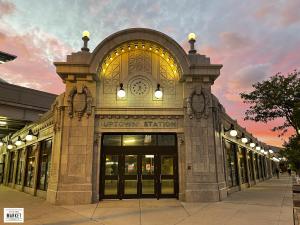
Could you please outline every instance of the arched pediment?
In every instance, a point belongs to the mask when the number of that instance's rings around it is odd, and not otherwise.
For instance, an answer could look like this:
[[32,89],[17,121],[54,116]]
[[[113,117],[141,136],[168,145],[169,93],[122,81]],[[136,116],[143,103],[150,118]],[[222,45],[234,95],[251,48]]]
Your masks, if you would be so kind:
[[188,72],[189,67],[188,62],[187,55],[182,47],[174,40],[170,37],[160,32],[151,29],[141,28],[131,28],[115,33],[111,35],[105,39],[94,49],[90,63],[90,71],[97,72],[95,73],[100,74],[104,62],[111,53],[125,44],[132,43],[134,48],[134,42],[142,43],[143,42],[148,43],[152,43],[156,46],[161,50],[160,55],[164,52],[172,58],[178,67],[178,71],[180,75],[189,73]]

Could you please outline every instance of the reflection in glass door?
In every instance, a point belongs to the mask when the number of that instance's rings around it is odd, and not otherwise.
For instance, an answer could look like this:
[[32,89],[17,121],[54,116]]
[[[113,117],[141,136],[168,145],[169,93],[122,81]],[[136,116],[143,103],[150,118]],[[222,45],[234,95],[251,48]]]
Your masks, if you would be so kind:
[[124,190],[124,196],[127,197],[131,197],[129,196],[135,197],[138,193],[138,159],[137,155],[125,155],[124,158],[124,167],[123,171],[124,173],[123,177],[121,174],[121,179],[124,186],[122,189]]
[[156,158],[155,155],[141,155],[141,159],[142,163],[141,167],[142,169],[140,177],[141,179],[141,195],[144,197],[153,197],[157,196],[156,179],[157,174],[156,176],[155,162]]
[[105,195],[111,198],[117,198],[119,194],[119,156],[117,155],[106,155],[105,158],[105,166],[104,171],[105,169],[104,191],[104,195]]
[[173,195],[176,193],[175,187],[177,186],[175,182],[176,182],[176,179],[175,172],[177,169],[175,166],[176,163],[174,163],[175,157],[174,155],[161,155],[160,160],[160,180],[160,196],[164,196]]

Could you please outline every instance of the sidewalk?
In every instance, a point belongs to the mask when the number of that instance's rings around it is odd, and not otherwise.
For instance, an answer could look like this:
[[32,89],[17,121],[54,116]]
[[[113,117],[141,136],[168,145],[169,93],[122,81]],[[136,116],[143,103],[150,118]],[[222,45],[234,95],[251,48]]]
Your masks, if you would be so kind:
[[73,225],[84,224],[123,225],[211,225],[293,225],[292,210],[291,178],[283,176],[278,180],[275,178],[261,183],[251,188],[233,194],[224,201],[215,203],[183,203],[174,199],[164,199],[158,200],[152,199],[130,200],[110,200],[102,201],[96,204],[73,206],[55,206],[49,203],[44,200],[6,187],[0,186],[0,224],[3,224],[3,207],[18,207],[25,208],[25,224]]

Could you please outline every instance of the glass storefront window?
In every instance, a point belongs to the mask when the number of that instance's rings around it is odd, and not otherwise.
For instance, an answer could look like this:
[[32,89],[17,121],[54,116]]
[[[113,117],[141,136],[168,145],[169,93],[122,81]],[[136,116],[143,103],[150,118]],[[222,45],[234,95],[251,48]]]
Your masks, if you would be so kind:
[[260,173],[258,163],[258,157],[257,153],[255,153],[253,159],[256,172],[256,179],[259,179],[260,177]]
[[104,135],[103,142],[103,146],[121,146],[121,135]]
[[175,146],[176,144],[176,140],[175,135],[169,135],[165,134],[167,135],[158,135],[158,145],[161,146]]
[[41,142],[40,153],[39,167],[38,184],[38,189],[43,190],[47,190],[49,177],[51,162],[52,143],[52,140],[46,140]]
[[11,183],[13,182],[14,170],[15,166],[14,168],[15,164],[15,152],[11,152],[10,155],[11,158],[10,159],[9,178],[8,182]]
[[236,145],[233,143],[228,141],[224,141],[224,145],[226,152],[227,173],[227,182],[229,187],[237,186],[238,184],[238,179],[237,164],[236,149]]
[[239,158],[240,171],[241,177],[241,183],[247,183],[248,181],[247,174],[246,159],[246,155],[245,151],[247,151],[243,148],[239,148],[238,154]]
[[26,167],[26,173],[25,186],[28,187],[33,187],[34,179],[32,178],[34,178],[35,160],[35,151],[36,145],[30,145],[32,146],[28,146],[26,152],[27,150]]
[[0,163],[0,183],[3,183],[4,180],[5,170],[6,169],[5,166],[6,159],[6,155],[3,155],[2,158],[2,163]]
[[253,156],[251,152],[249,150],[247,153],[247,157],[249,168],[249,176],[250,180],[254,181],[252,180],[254,180],[254,175],[253,160]]
[[155,145],[156,143],[156,135],[151,135],[152,134],[148,135],[123,135],[123,146],[140,146]]
[[176,146],[176,135],[172,134],[128,134],[122,135],[108,134],[104,134],[103,139],[103,146]]
[[22,155],[24,151],[22,150],[20,150],[18,154],[17,170],[16,184],[21,185],[23,173],[24,159],[23,161]]

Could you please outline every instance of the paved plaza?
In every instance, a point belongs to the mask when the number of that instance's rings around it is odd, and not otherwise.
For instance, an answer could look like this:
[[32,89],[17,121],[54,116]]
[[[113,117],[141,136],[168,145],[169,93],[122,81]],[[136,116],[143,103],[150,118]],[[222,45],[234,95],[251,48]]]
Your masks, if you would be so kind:
[[25,224],[47,224],[52,225],[65,224],[69,225],[86,224],[121,225],[209,225],[293,225],[292,212],[292,203],[291,178],[283,175],[278,181],[276,178],[260,183],[253,187],[230,195],[225,201],[214,203],[184,203],[174,199],[164,199],[158,200],[152,199],[130,200],[108,200],[102,201],[97,204],[70,206],[56,206],[49,203],[42,199],[2,186],[0,188],[0,205],[1,209],[0,216],[1,219],[0,224],[3,223],[3,207],[25,207]]

